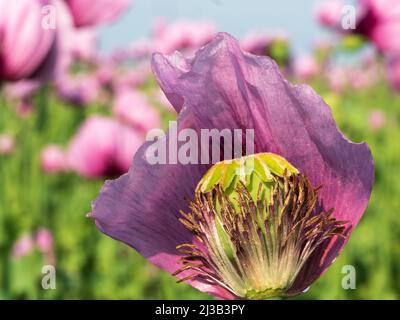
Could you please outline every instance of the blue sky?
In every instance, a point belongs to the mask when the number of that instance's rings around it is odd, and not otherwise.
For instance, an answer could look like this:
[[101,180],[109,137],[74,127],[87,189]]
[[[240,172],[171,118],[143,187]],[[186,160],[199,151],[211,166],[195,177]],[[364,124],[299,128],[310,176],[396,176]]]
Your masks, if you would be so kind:
[[317,38],[324,37],[325,33],[317,24],[314,17],[314,11],[316,4],[325,0],[133,0],[133,4],[128,12],[123,15],[117,22],[112,25],[103,27],[100,31],[101,47],[105,52],[109,52],[114,48],[126,46],[136,40],[146,37],[150,32],[153,19],[157,17],[165,17],[168,22],[181,18],[204,19],[215,21],[219,31],[228,32],[238,37],[242,36],[252,30],[286,31],[296,52],[303,53],[308,51]]

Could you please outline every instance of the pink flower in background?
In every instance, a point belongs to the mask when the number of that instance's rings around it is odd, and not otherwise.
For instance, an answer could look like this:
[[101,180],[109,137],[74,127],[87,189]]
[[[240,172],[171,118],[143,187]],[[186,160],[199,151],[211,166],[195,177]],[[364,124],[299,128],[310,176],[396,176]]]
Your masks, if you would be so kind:
[[71,11],[74,21],[76,27],[81,27],[94,26],[106,23],[112,22],[120,16],[123,12],[127,10],[132,0],[65,0]]
[[369,113],[368,120],[369,127],[374,131],[378,131],[386,124],[387,120],[387,119],[383,111],[379,109],[374,109],[376,110],[373,110]]
[[151,71],[149,67],[144,65],[142,66],[136,66],[134,69],[120,70],[117,71],[113,80],[113,87],[116,92],[119,88],[124,87],[129,87],[134,88],[139,86],[143,84],[148,80],[151,75]]
[[276,31],[275,33],[269,34],[265,32],[253,32],[248,35],[243,39],[241,40],[240,45],[243,50],[252,54],[262,56],[269,56],[275,60],[280,66],[284,70],[289,65],[290,61],[290,47],[287,34],[281,31]]
[[122,47],[118,47],[113,50],[109,57],[110,60],[117,64],[122,63],[127,60],[130,59],[131,55],[131,53],[129,49]]
[[142,39],[133,43],[131,47],[131,51],[132,57],[138,58],[145,57],[149,55],[154,51],[152,41],[148,39]]
[[64,74],[57,79],[56,84],[56,88],[60,98],[65,101],[69,103],[73,104],[77,106],[85,106],[96,102],[100,99],[101,93],[101,87],[95,75],[89,74],[80,74],[75,76]]
[[7,134],[0,134],[0,155],[7,155],[12,153],[15,148],[16,142],[15,144],[15,140],[11,135]]
[[319,67],[317,62],[314,58],[313,56],[303,56],[298,58],[294,61],[293,68],[294,75],[299,79],[303,81],[306,81],[312,78],[317,75],[319,71]]
[[357,24],[357,28],[355,32],[366,36],[383,52],[387,54],[400,53],[400,43],[399,39],[400,29],[400,1],[396,0],[360,0],[360,6],[359,11],[363,13]]
[[113,63],[107,59],[103,59],[105,60],[100,61],[99,65],[95,72],[95,76],[99,84],[103,87],[107,86],[111,86],[113,79],[114,75],[115,67],[114,63]]
[[40,81],[36,80],[21,80],[21,81],[10,83],[5,86],[5,93],[7,97],[14,99],[25,99],[29,98],[39,89],[41,85]]
[[48,173],[56,173],[65,170],[67,166],[66,157],[65,152],[57,145],[48,145],[42,150],[41,157],[41,164],[42,170]]
[[325,70],[325,75],[328,81],[331,90],[337,93],[339,93],[343,91],[345,87],[347,82],[347,78],[345,69],[343,67],[339,66],[331,66]]
[[16,259],[21,258],[27,255],[28,255],[34,250],[35,246],[35,242],[31,234],[26,234],[22,236],[14,243],[14,244],[11,251],[11,256]]
[[113,103],[113,113],[122,121],[145,133],[149,130],[160,127],[161,121],[159,114],[149,102],[146,95],[136,90],[126,89],[120,89],[117,93]]
[[161,52],[167,54],[180,49],[194,50],[204,45],[212,39],[216,32],[216,28],[213,22],[205,21],[196,21],[182,20],[169,24],[165,23],[162,19],[158,19],[155,23],[153,31],[153,51]]
[[350,68],[347,73],[349,86],[357,90],[364,89],[368,88],[375,84],[377,80],[377,74],[375,68],[365,69]]
[[94,29],[90,27],[80,28],[76,28],[74,24],[73,17],[69,9],[64,0],[54,0],[54,4],[56,9],[57,19],[57,60],[56,71],[57,77],[64,73],[68,73],[74,62],[83,60],[90,62],[97,62],[98,57],[97,46],[97,35]]
[[399,91],[400,93],[400,53],[398,57],[389,58],[388,65],[388,74],[389,80],[393,89]]
[[26,118],[30,117],[33,113],[34,108],[32,104],[30,102],[26,101],[22,101],[15,106],[15,107],[17,115],[21,118]]
[[130,127],[124,125],[113,119],[96,115],[87,119],[80,127],[70,143],[67,152],[68,162],[69,168],[75,171],[85,177],[92,178],[117,175],[127,172],[132,161],[134,155],[143,141],[143,137]]
[[363,89],[368,88],[375,84],[378,79],[379,74],[377,69],[375,65],[364,66],[360,67],[337,65],[329,67],[325,71],[325,75],[329,83],[330,87],[334,92],[339,93],[348,88],[359,90]]
[[97,35],[94,29],[84,28],[86,29],[71,29],[69,33],[66,34],[67,38],[65,39],[67,47],[73,59],[82,60],[92,62],[97,59]]
[[37,231],[36,236],[36,244],[39,250],[43,253],[48,253],[52,251],[53,249],[54,243],[53,236],[50,230],[49,230],[45,228],[41,228]]
[[267,53],[267,49],[270,44],[272,40],[270,36],[263,32],[255,32],[248,34],[241,42],[241,46],[243,50],[257,55],[264,55]]
[[400,52],[400,41],[397,40],[400,33],[400,2],[397,0],[359,0],[359,5],[357,9],[356,29],[344,30],[339,23],[343,14],[342,10],[343,3],[336,1],[322,2],[317,13],[317,18],[321,24],[336,29],[339,33],[346,34],[352,33],[367,37],[382,52],[386,54],[391,54]]
[[54,241],[52,232],[48,229],[42,227],[36,232],[35,243],[37,247],[42,254],[44,259],[44,263],[47,265],[55,265]]
[[343,9],[344,5],[342,1],[328,0],[330,1],[326,1],[322,2],[318,5],[316,15],[318,20],[321,25],[329,27],[337,27],[340,23],[343,16]]
[[42,11],[42,7],[50,4],[50,0],[16,0],[10,1],[4,0],[0,0],[0,28],[1,32],[0,39],[0,80],[14,81],[31,77],[35,75],[42,75],[40,71],[46,71],[50,70],[44,65],[54,63],[54,59],[50,58],[54,53],[55,41],[55,31],[52,29],[47,29],[43,28],[42,23],[43,18]]

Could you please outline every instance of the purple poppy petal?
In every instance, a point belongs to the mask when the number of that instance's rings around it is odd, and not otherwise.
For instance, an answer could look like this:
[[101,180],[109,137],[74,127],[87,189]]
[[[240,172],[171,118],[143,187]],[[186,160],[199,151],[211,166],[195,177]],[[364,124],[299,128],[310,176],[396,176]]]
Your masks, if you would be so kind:
[[[190,71],[190,60],[185,59],[185,57],[179,52],[175,52],[175,54],[169,56],[169,61],[165,64],[162,63],[158,64],[156,62],[153,64],[154,68],[157,68],[156,73],[156,77],[158,72],[164,76],[158,77],[157,80],[160,86],[163,90],[166,96],[172,105],[179,114],[183,106],[183,95],[178,92],[176,88],[178,84],[179,78]],[[155,55],[154,59],[156,60],[157,56]]]
[[[152,263],[170,273],[177,271],[181,266],[179,262],[180,255],[176,249],[177,244],[192,243],[192,234],[177,220],[180,216],[180,210],[187,210],[187,198],[192,196],[196,185],[207,169],[205,166],[168,164],[150,165],[145,156],[148,146],[153,142],[148,142],[140,148],[134,158],[133,164],[129,172],[114,181],[107,181],[92,206],[92,212],[90,216],[96,220],[97,227],[104,233],[115,239],[130,245]],[[225,299],[229,299],[233,297],[223,289],[193,279],[190,284],[200,290]],[[191,127],[196,127],[189,112],[181,112],[179,119],[179,129]],[[189,276],[191,271],[181,273],[180,278]],[[168,144],[168,134],[165,138]]]
[[181,55],[175,54],[167,57],[156,53],[153,58],[153,69],[160,85],[177,110],[185,106],[194,117],[201,128],[253,128],[255,132],[255,152],[273,152],[283,156],[296,166],[301,172],[305,173],[315,186],[323,185],[320,196],[322,209],[328,210],[335,207],[334,216],[339,220],[349,221],[346,240],[333,238],[330,243],[326,244],[323,251],[319,250],[304,268],[292,293],[297,293],[309,286],[332,262],[342,249],[351,231],[358,223],[367,205],[371,193],[374,177],[374,167],[371,152],[366,144],[355,144],[348,140],[338,129],[332,117],[331,110],[312,88],[306,85],[296,86],[290,84],[282,76],[275,62],[269,58],[256,56],[241,51],[238,42],[228,34],[219,34],[210,44],[203,48],[191,59],[183,59]]

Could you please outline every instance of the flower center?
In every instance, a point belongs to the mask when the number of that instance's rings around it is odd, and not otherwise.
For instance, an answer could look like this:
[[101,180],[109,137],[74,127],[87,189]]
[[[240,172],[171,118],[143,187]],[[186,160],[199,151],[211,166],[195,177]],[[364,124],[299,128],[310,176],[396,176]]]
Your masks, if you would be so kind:
[[217,163],[205,174],[195,191],[195,199],[189,203],[190,213],[181,212],[180,222],[195,235],[193,244],[181,244],[177,249],[183,255],[181,261],[182,267],[173,274],[177,275],[187,270],[190,275],[178,281],[199,277],[213,284],[221,286],[239,298],[254,299],[263,299],[286,295],[287,290],[291,288],[298,274],[313,252],[326,240],[336,235],[342,235],[346,222],[338,221],[331,216],[333,211],[324,212],[318,209],[318,194],[319,188],[315,189],[307,178],[283,158],[271,153],[262,153],[246,157]]

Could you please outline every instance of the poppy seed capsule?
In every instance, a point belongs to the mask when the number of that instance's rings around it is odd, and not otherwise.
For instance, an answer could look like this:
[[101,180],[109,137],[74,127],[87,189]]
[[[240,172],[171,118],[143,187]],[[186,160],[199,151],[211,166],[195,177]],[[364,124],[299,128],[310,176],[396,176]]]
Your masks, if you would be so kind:
[[333,210],[326,212],[319,209],[318,198],[318,188],[314,188],[306,176],[302,174],[284,158],[271,153],[262,153],[254,155],[217,163],[202,178],[195,191],[195,199],[189,203],[190,213],[181,212],[180,222],[196,237],[194,243],[178,245],[177,249],[183,255],[181,260],[182,266],[175,275],[191,269],[191,275],[178,281],[200,277],[215,285],[222,287],[238,298],[253,299],[263,299],[287,295],[301,269],[314,252],[325,240],[342,235],[346,223],[331,217]]

